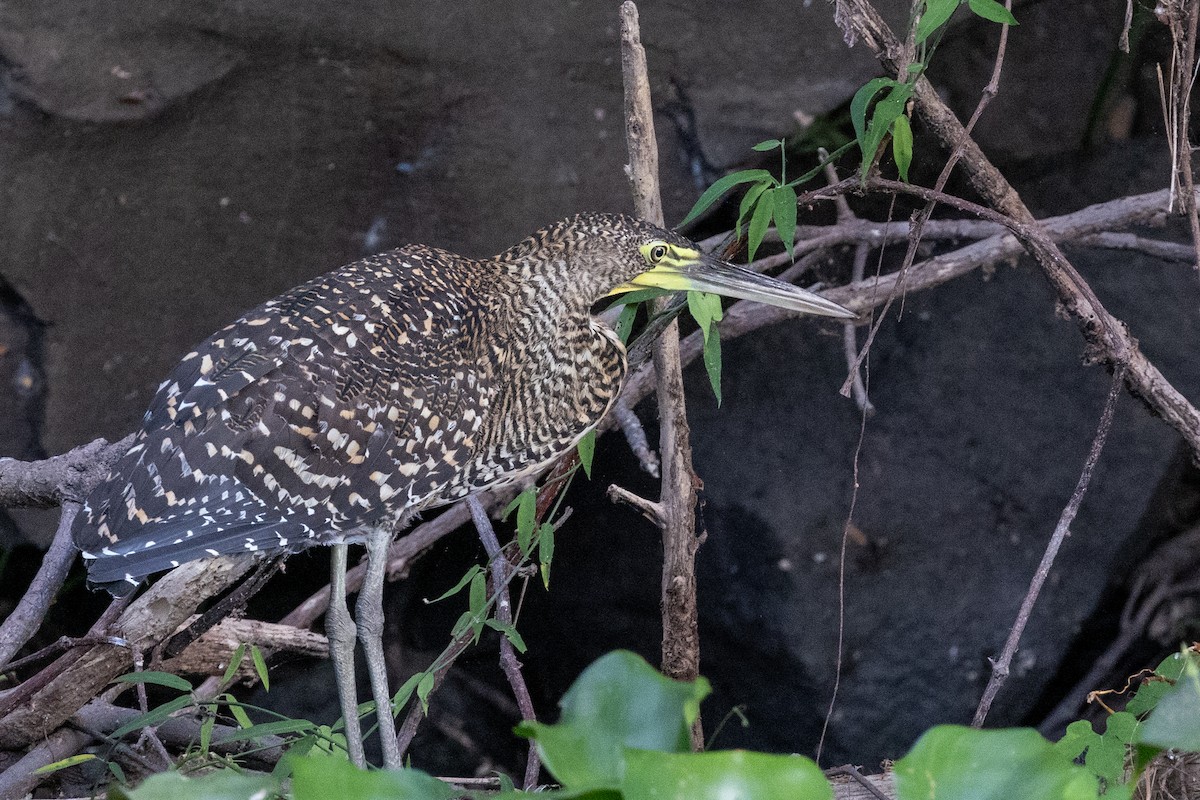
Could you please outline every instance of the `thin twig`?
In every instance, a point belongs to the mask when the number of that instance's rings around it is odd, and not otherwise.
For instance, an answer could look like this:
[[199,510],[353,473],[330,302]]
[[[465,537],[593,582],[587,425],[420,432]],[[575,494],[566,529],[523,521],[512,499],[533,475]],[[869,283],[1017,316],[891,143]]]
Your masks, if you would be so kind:
[[1123,366],[1118,366],[1113,372],[1111,384],[1095,436],[1075,489],[1061,515],[1027,591],[999,659],[992,661],[993,671],[973,718],[972,727],[981,728],[994,699],[1009,675],[1010,666],[1032,611],[1062,543],[1069,534],[1069,530],[1089,486],[1093,471],[1101,453],[1111,426],[1117,399],[1120,395],[1125,371]]
[[[509,581],[508,572],[512,566],[503,552],[487,514],[478,498],[472,494],[466,501],[478,534],[491,563],[492,577],[492,590],[496,595],[495,617],[501,623],[510,627],[513,623],[513,613],[508,585]],[[500,663],[512,690],[524,721],[536,721],[536,713],[512,643],[508,637],[502,633],[500,639]],[[523,786],[524,791],[532,791],[538,784],[540,765],[535,746],[530,741]]]
[[614,405],[612,413],[619,425],[632,451],[637,458],[643,471],[656,478],[660,477],[660,464],[657,454],[650,449],[644,428],[633,410],[623,398],[619,398]]
[[[857,324],[853,320],[843,324],[843,348],[851,378],[854,401],[859,410],[868,416],[874,415],[875,408],[869,399],[862,377],[861,370],[857,357],[858,353],[857,342]],[[863,280],[865,272],[865,265],[870,249],[868,245],[858,244],[855,249],[852,271],[852,281],[856,283]]]
[[36,633],[40,627],[55,596],[61,588],[76,554],[76,550],[71,535],[72,523],[82,506],[77,501],[63,502],[59,523],[51,544],[34,579],[14,610],[0,625],[0,664],[7,664],[16,654]]

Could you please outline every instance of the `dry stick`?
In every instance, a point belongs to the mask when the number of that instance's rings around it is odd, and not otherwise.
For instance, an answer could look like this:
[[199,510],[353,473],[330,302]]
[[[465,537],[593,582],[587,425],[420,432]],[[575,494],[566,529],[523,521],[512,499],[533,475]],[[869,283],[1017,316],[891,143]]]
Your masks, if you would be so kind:
[[1009,674],[1010,665],[1035,604],[1059,550],[1066,537],[1090,483],[1091,477],[1110,430],[1117,399],[1121,393],[1124,367],[1119,366],[1113,372],[1111,385],[1094,439],[1074,492],[1061,515],[1027,591],[999,659],[992,661],[992,673],[974,716],[972,726],[978,729],[982,726],[993,701]]
[[[912,226],[909,221],[876,221],[858,218],[853,220],[825,225],[798,226],[793,251],[795,257],[844,245],[867,244],[875,248],[909,239]],[[1071,234],[1066,243],[1093,248],[1134,251],[1165,261],[1195,263],[1195,252],[1191,245],[1150,238],[1127,232],[1104,231],[1086,235]],[[1002,234],[1009,228],[999,222],[971,219],[947,219],[926,221],[921,233],[923,242],[938,241],[979,240]],[[791,263],[793,257],[784,252],[765,256],[747,264],[748,268],[761,272]],[[698,242],[702,250],[709,251],[728,236],[724,234]],[[770,227],[764,237],[764,242],[779,242],[777,231]],[[1057,240],[1061,237],[1051,229],[1050,234]]]
[[[660,419],[660,445],[663,478],[659,506],[664,548],[662,590],[663,672],[676,679],[695,680],[699,673],[699,641],[694,557],[698,548],[695,519],[697,479],[692,464],[688,422],[686,416],[677,322],[672,322],[659,338],[654,350],[653,364],[658,378],[658,399]],[[630,172],[636,215],[657,225],[664,224],[658,185],[658,160],[644,50],[640,42],[637,9],[633,2],[626,0],[621,6],[622,69],[625,87],[626,136],[630,159]],[[697,751],[703,747],[703,730],[698,718],[692,728],[692,745]]]
[[[1186,4],[1182,2],[1165,4],[1163,12],[1171,16],[1168,22],[1172,36],[1174,56],[1172,60],[1171,85],[1171,116],[1175,123],[1170,133],[1175,139],[1172,150],[1177,160],[1173,165],[1181,182],[1177,184],[1181,211],[1187,214],[1196,251],[1196,268],[1200,271],[1200,210],[1197,205],[1192,167],[1192,146],[1190,140],[1190,97],[1195,78],[1196,62],[1197,22],[1200,17],[1200,0],[1190,0]],[[1184,15],[1183,19],[1178,18],[1180,13]]]
[[[495,615],[499,622],[508,626],[513,625],[513,613],[508,585],[511,566],[501,547],[487,514],[477,496],[471,495],[466,501],[481,542],[491,562],[493,592],[497,595]],[[500,633],[500,663],[512,689],[524,721],[536,721],[535,710],[513,646],[507,635]],[[540,764],[534,743],[530,741],[523,785],[524,791],[531,791],[537,786]]]
[[24,462],[9,458],[0,458],[0,507],[55,507],[65,500],[82,500],[96,484],[105,478],[109,470],[130,447],[135,437],[131,434],[120,441],[110,444],[102,438],[73,449],[67,453],[34,462]]
[[0,719],[0,748],[13,749],[25,746],[51,733],[102,690],[111,680],[132,666],[132,652],[145,650],[155,646],[172,633],[190,616],[198,605],[227,589],[252,566],[251,560],[242,556],[227,556],[204,562],[190,562],[167,574],[131,603],[114,624],[111,633],[130,642],[126,647],[102,644],[68,654],[78,656],[74,662],[26,700]]
[[[857,321],[852,320],[843,324],[843,348],[847,363],[849,379],[852,385],[854,401],[861,412],[873,415],[875,410],[868,397],[863,383],[858,356],[857,339]],[[870,245],[864,242],[859,242],[855,249],[851,280],[855,283],[862,281],[865,274],[865,263],[870,250]],[[853,223],[857,218],[843,194],[834,198],[837,222],[841,224]],[[835,186],[838,182],[835,166],[831,163],[825,163],[824,173],[829,184]],[[822,158],[827,158],[827,153],[821,149],[820,154]]]
[[[1088,360],[1127,366],[1124,373],[1129,389],[1182,435],[1195,455],[1200,459],[1200,414],[1137,348],[1137,344],[1123,324],[1105,309],[1089,286],[1034,217],[1011,185],[965,132],[962,125],[942,100],[926,78],[916,81],[914,94],[919,112],[931,131],[948,146],[962,142],[964,167],[973,186],[994,208],[1010,218],[1014,232],[1037,262],[1054,288],[1063,307],[1075,320],[1088,345]],[[886,66],[893,69],[896,64],[893,54],[900,44],[868,0],[841,0],[839,7],[850,25]]]
[[[67,727],[60,728],[33,747],[19,761],[0,773],[0,798],[21,798],[36,788],[49,775],[35,775],[36,770],[79,752],[92,740],[107,741],[107,735],[139,715],[138,711],[94,700],[72,717]],[[253,743],[240,739],[241,728],[217,724],[212,730],[212,750],[219,753],[245,754],[254,747],[253,759],[266,765],[276,764],[283,755],[283,739],[269,735]],[[199,737],[201,720],[193,716],[171,717],[158,728],[158,734],[172,746],[182,748],[193,745]],[[229,738],[234,738],[233,744],[223,744]],[[256,750],[264,745],[267,750]]]
[[30,678],[11,690],[0,695],[0,719],[4,718],[12,709],[17,708],[74,664],[88,651],[83,648],[95,645],[106,644],[118,647],[125,647],[129,644],[121,637],[110,636],[106,634],[109,628],[120,616],[132,600],[132,595],[114,599],[81,640],[83,644],[79,647],[72,647],[66,653]]
[[1118,44],[1120,51],[1128,55],[1130,51],[1130,37],[1134,8],[1133,0],[1126,0],[1126,10],[1123,25]]
[[642,470],[656,478],[660,477],[660,466],[657,454],[650,449],[645,431],[635,413],[628,403],[622,398],[618,398],[612,409],[613,418],[617,421],[632,451],[637,459]]
[[[858,352],[856,335],[857,325],[853,320],[843,324],[843,347],[850,375],[854,401],[859,410],[868,416],[873,416],[876,410],[870,401],[862,378],[861,367],[857,357]],[[851,280],[856,283],[864,279],[866,261],[870,251],[869,245],[859,244],[855,249]]]
[[845,776],[851,778],[859,784],[873,796],[879,800],[892,800],[888,796],[879,789],[872,780],[862,774],[858,768],[851,764],[845,765],[824,770],[825,777]]
[[77,502],[69,501],[63,503],[59,524],[41,565],[28,590],[24,593],[13,612],[0,625],[0,665],[7,664],[26,643],[37,633],[55,596],[65,580],[76,553],[71,534],[72,523],[82,506]]

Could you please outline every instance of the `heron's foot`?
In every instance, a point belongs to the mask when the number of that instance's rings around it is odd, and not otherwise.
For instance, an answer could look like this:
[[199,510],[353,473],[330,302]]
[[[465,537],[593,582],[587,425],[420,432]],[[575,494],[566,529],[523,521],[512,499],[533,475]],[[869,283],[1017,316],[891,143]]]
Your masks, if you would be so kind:
[[333,663],[339,701],[342,710],[348,752],[351,762],[361,769],[366,766],[360,721],[358,715],[358,698],[356,685],[354,657],[357,627],[349,611],[346,601],[347,544],[339,544],[332,547],[330,601],[326,619],[326,631],[329,642],[330,656]]
[[356,607],[359,639],[363,645],[376,711],[384,769],[398,769],[403,766],[397,738],[382,637],[384,628],[383,591],[386,574],[388,548],[392,538],[392,527],[380,526],[372,531],[367,542],[367,571]]

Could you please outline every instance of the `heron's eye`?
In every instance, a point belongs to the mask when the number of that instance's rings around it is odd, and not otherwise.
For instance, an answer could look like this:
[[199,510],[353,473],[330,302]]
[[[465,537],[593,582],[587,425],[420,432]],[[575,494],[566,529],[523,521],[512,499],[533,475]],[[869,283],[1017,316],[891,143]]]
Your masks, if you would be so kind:
[[652,263],[659,263],[667,255],[667,247],[662,244],[652,245],[649,251],[650,259]]

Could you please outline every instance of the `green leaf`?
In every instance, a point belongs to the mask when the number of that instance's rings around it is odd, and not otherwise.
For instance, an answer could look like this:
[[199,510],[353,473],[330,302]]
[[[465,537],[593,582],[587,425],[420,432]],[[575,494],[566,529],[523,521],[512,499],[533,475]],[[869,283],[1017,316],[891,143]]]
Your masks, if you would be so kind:
[[1087,770],[1064,759],[1054,746],[1031,729],[978,730],[960,726],[943,725],[930,728],[895,766],[898,800],[1013,800],[1095,800],[1098,782]]
[[858,90],[852,99],[850,109],[852,122],[857,139],[860,143],[865,137],[866,129],[866,110],[874,98],[884,87],[893,87],[899,84],[893,78],[874,78]]
[[1072,761],[1078,758],[1086,750],[1100,739],[1100,735],[1093,730],[1091,723],[1085,720],[1078,720],[1069,724],[1063,736],[1055,745],[1056,750],[1065,760]]
[[251,645],[250,650],[256,673],[265,691],[269,692],[270,688],[268,669],[262,651],[257,645]]
[[477,564],[469,568],[454,586],[435,599],[428,602],[433,603],[439,602],[458,593],[479,574],[482,568]]
[[200,731],[200,740],[199,742],[201,753],[206,754],[209,752],[213,732],[216,720],[216,704],[209,704],[204,707],[205,716],[201,724]]
[[315,730],[317,726],[308,720],[300,719],[289,719],[250,725],[221,738],[220,743],[229,743],[257,739],[268,736],[276,736],[295,733],[307,733]]
[[752,149],[759,152],[768,152],[779,148],[784,144],[784,140],[780,139],[774,140],[767,140],[759,143],[752,146]]
[[192,691],[193,687],[191,683],[183,678],[170,673],[158,671],[144,671],[118,676],[115,681],[133,684],[147,684],[158,685],[186,692]]
[[704,211],[729,189],[740,184],[772,179],[770,173],[762,169],[752,169],[735,172],[725,176],[715,182],[703,193],[687,216],[679,223],[680,226],[685,225],[691,221]]
[[228,685],[233,680],[243,662],[247,646],[244,642],[237,647],[233,653],[222,677],[221,684],[223,686]]
[[484,622],[487,626],[507,637],[517,651],[521,653],[525,653],[527,649],[525,642],[517,630],[512,624],[502,622],[498,619],[494,618],[489,618]]
[[416,687],[416,692],[424,713],[428,714],[428,699],[430,695],[435,687],[435,672],[429,671],[423,674]]
[[748,189],[739,206],[739,211],[735,227],[735,237],[740,241],[742,234],[742,226],[754,208],[763,192],[769,188],[774,184],[773,180],[757,183]]
[[926,41],[930,35],[947,22],[962,0],[928,0],[925,11],[922,15],[918,24],[915,36],[915,41],[918,46]]
[[1124,776],[1129,746],[1132,741],[1137,722],[1136,717],[1128,712],[1119,712],[1112,715],[1107,719],[1105,733],[1089,744],[1085,757],[1085,766],[1095,774],[1110,784],[1121,783]]
[[134,731],[159,724],[175,712],[194,704],[194,699],[189,695],[184,695],[154,708],[143,714],[139,715],[113,731],[112,737],[118,739]]
[[537,488],[531,486],[518,497],[520,501],[517,508],[517,522],[518,534],[525,543],[521,545],[522,552],[528,556],[528,543],[532,538],[536,521],[537,497]]
[[637,304],[630,304],[624,306],[618,317],[615,327],[615,331],[622,342],[627,344],[630,336],[637,312]]
[[234,717],[238,724],[242,729],[253,727],[253,722],[239,701],[230,694],[226,694],[225,697],[230,712]]
[[[476,617],[482,616],[486,609],[487,601],[487,588],[486,577],[481,571],[472,578],[469,593],[469,609],[472,615]],[[523,552],[526,552],[526,546],[522,545]]]
[[909,168],[912,162],[913,150],[913,135],[908,118],[904,113],[894,119],[892,129],[892,142],[893,156],[895,160],[900,178],[904,182],[909,182]]
[[45,775],[85,763],[94,760],[98,760],[98,757],[93,754],[87,753],[83,753],[44,765],[34,770],[32,774],[37,775]]
[[893,87],[889,93],[876,104],[864,138],[860,139],[860,148],[862,152],[862,163],[860,169],[860,176],[864,181],[873,162],[880,143],[891,127],[895,119],[903,114],[907,103],[912,94],[913,87],[906,84],[900,84]]
[[501,515],[501,520],[506,520],[513,510],[518,509],[522,503],[533,502],[536,504],[536,487],[531,485],[527,487],[506,506]]
[[774,206],[773,213],[776,229],[790,257],[793,252],[797,215],[797,196],[795,191],[790,185],[784,185],[774,190]]
[[451,636],[456,638],[475,623],[475,615],[468,611],[464,611],[460,616],[453,627],[451,632]]
[[1140,688],[1126,706],[1125,710],[1139,716],[1151,711],[1164,696],[1170,692],[1172,688],[1190,663],[1200,662],[1199,658],[1191,650],[1172,654],[1164,659],[1155,670],[1154,676],[1144,680]]
[[339,800],[452,800],[461,794],[445,783],[419,770],[413,769],[363,771],[346,762],[317,757],[294,758],[292,784],[292,792],[295,800],[328,800],[333,797]]
[[684,753],[690,750],[690,727],[697,715],[700,700],[711,691],[708,682],[702,678],[693,683],[675,681],[661,675],[639,656],[627,651],[615,651],[600,658],[584,671],[561,701],[562,714],[557,725],[524,722],[517,727],[518,734],[534,739],[540,756],[550,772],[569,789],[616,788],[625,770],[625,748]]
[[701,753],[667,753],[627,748],[625,752],[626,770],[621,786],[623,794],[630,798],[654,798],[658,800],[745,800],[796,798],[806,800],[830,800],[833,796],[832,788],[815,762],[801,756],[775,755],[738,750]]
[[999,24],[1018,25],[1019,23],[1008,9],[996,0],[968,0],[968,5],[971,11],[980,17]]
[[710,335],[711,324],[715,321],[719,321],[723,316],[723,312],[720,297],[714,294],[698,291],[690,291],[686,294],[690,314],[695,320],[706,338]]
[[549,523],[542,523],[539,534],[539,554],[540,568],[545,588],[549,590],[550,576],[550,568],[553,557],[555,542],[555,535],[554,526]]
[[189,778],[177,772],[166,772],[152,775],[134,789],[124,790],[123,794],[131,800],[260,800],[277,795],[280,787],[273,776],[241,774],[232,770],[218,770],[199,777]]
[[773,211],[773,198],[774,189],[766,189],[762,194],[755,208],[749,224],[748,233],[748,259],[753,262],[758,247],[761,243],[770,224]]
[[577,450],[581,466],[589,480],[591,480],[592,466],[596,440],[596,430],[593,428],[583,435],[577,444]]
[[418,684],[426,673],[424,672],[418,672],[409,677],[401,686],[393,696],[392,701],[393,715],[404,706],[412,695]]
[[1162,698],[1141,729],[1138,744],[1149,745],[1160,748],[1171,748],[1192,752],[1200,752],[1200,676],[1188,669],[1179,679],[1175,687]]
[[722,404],[721,381],[722,362],[721,355],[721,343],[719,330],[714,328],[711,336],[705,338],[703,353],[703,360],[718,407]]

